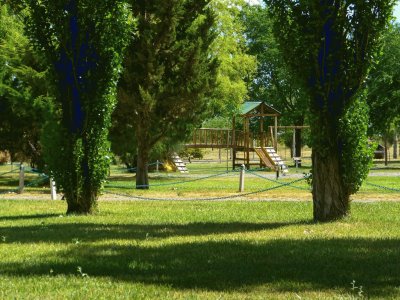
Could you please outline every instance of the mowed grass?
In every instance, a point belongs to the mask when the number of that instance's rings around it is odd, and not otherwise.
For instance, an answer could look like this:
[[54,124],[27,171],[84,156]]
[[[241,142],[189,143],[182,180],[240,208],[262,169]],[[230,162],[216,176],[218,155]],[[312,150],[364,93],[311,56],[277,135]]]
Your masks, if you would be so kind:
[[[353,203],[351,216],[338,222],[319,224],[312,223],[312,206],[310,202],[183,201],[130,201],[101,201],[97,216],[65,216],[66,204],[61,201],[44,201],[0,200],[0,299],[355,299],[363,297],[374,299],[395,299],[400,297],[400,202]],[[353,280],[356,288],[352,288]]]

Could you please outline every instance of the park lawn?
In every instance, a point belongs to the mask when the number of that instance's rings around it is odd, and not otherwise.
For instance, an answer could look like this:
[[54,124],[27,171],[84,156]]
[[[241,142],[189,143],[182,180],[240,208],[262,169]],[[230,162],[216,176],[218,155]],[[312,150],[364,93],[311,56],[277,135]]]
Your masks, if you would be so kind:
[[[64,201],[1,200],[0,223],[0,299],[356,299],[360,296],[373,299],[400,298],[400,202],[353,203],[351,216],[338,222],[319,224],[312,223],[312,206],[310,202],[183,201],[100,201],[98,214],[93,216],[65,216],[66,205]],[[353,280],[356,288],[352,288]]]

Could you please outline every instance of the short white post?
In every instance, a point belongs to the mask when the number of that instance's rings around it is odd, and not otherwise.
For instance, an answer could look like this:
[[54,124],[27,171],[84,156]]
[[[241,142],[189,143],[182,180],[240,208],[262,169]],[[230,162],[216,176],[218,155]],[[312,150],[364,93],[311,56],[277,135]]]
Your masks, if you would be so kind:
[[241,166],[240,177],[239,190],[240,192],[244,192],[245,175],[245,166],[243,163]]
[[19,184],[18,193],[21,194],[23,193],[24,187],[24,172],[25,166],[21,163],[20,167],[19,180]]
[[51,196],[51,200],[57,200],[57,197],[56,184],[53,178],[50,177],[50,182]]

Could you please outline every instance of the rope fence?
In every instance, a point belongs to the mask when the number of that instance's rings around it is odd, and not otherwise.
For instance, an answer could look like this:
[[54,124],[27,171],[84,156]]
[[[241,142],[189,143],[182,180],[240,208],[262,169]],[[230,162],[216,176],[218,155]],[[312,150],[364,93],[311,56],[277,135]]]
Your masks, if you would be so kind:
[[117,193],[108,191],[103,191],[104,193],[133,199],[143,200],[158,201],[214,201],[232,199],[239,198],[243,198],[250,195],[258,194],[283,187],[284,186],[288,186],[301,181],[305,180],[305,178],[301,178],[290,182],[278,184],[277,186],[261,189],[256,191],[238,194],[218,197],[196,198],[166,198],[146,197],[133,195],[121,193]]
[[[104,193],[106,194],[129,198],[129,199],[163,201],[172,201],[176,200],[193,201],[198,200],[211,201],[244,198],[247,196],[259,194],[281,188],[288,187],[304,191],[311,191],[310,187],[299,186],[298,183],[307,181],[306,174],[304,177],[286,182],[282,182],[282,179],[272,179],[266,176],[259,174],[259,172],[264,171],[269,168],[258,168],[250,170],[244,170],[235,169],[199,177],[195,175],[176,176],[172,175],[154,177],[150,180],[175,179],[184,179],[171,182],[163,182],[145,185],[136,186],[126,186],[115,184],[111,182],[105,185]],[[114,191],[109,189],[134,189],[139,188],[176,186],[196,182],[206,181],[215,178],[233,177],[239,175],[241,172],[241,176],[245,173],[254,177],[264,180],[273,184],[273,186],[260,189],[255,191],[243,192],[236,194],[224,195],[217,197],[181,198],[167,198],[147,197]],[[33,180],[31,177],[26,185],[23,178],[23,187],[36,187],[50,180],[49,176],[33,168],[25,167],[23,171],[27,174],[33,174],[39,177]],[[400,193],[400,188],[394,187],[389,187],[367,181],[363,185],[373,187],[380,190],[391,192]],[[5,191],[0,191],[0,195],[5,194],[21,192],[21,186]],[[20,167],[0,174],[0,177],[20,172]],[[162,164],[162,162],[149,163],[149,166]],[[201,168],[202,171],[207,170],[215,170],[215,168]],[[131,170],[137,169],[133,167]],[[238,190],[242,191],[242,187]]]
[[365,184],[371,186],[379,188],[385,190],[397,192],[400,192],[400,188],[392,188],[376,184],[371,183],[366,181]]

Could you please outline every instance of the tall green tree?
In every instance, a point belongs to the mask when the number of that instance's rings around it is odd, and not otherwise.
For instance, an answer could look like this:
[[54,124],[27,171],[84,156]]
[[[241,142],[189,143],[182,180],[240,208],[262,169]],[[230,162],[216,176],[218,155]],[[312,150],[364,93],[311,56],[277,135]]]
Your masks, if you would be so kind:
[[[368,77],[367,83],[368,87],[368,96],[367,101],[370,107],[371,124],[370,129],[370,133],[382,136],[385,141],[385,147],[387,151],[387,140],[392,138],[394,143],[394,156],[397,156],[397,134],[400,128],[400,24],[394,23],[389,26],[383,37],[384,45],[382,49],[382,55],[372,69]],[[387,162],[387,154],[386,156],[386,164]]]
[[[272,105],[283,114],[280,119],[280,125],[292,125],[301,126],[305,125],[308,109],[308,96],[305,92],[298,79],[291,71],[289,67],[286,63],[283,55],[273,34],[273,23],[268,10],[265,6],[257,5],[248,5],[243,11],[243,19],[246,27],[245,32],[248,45],[248,53],[256,57],[258,64],[257,72],[250,84],[249,98],[263,100]],[[294,156],[301,156],[302,140],[302,129],[296,129],[296,147]],[[289,139],[291,145],[292,139]]]
[[107,0],[93,2],[89,0],[26,0],[27,10],[26,28],[33,44],[45,55],[50,71],[49,82],[51,82],[55,99],[55,118],[47,127],[47,135],[44,139],[47,161],[50,171],[63,191],[68,205],[67,213],[91,214],[95,208],[100,189],[106,176],[109,162],[107,155],[109,150],[107,137],[110,118],[115,102],[116,85],[121,67],[123,51],[128,37],[129,28],[127,7],[123,1]]
[[137,23],[137,34],[128,47],[124,64],[125,69],[120,83],[119,94],[119,102],[116,114],[125,114],[124,125],[126,129],[130,128],[135,132],[137,155],[136,188],[149,188],[148,181],[148,169],[149,153],[156,143],[167,139],[171,141],[183,141],[193,128],[201,122],[213,89],[215,85],[217,64],[210,50],[215,35],[213,31],[214,17],[209,5],[209,0],[192,1],[186,0],[146,1],[140,0],[131,2],[132,13]]
[[33,51],[28,39],[24,34],[23,29],[22,15],[14,13],[5,3],[0,6],[0,18],[2,21],[0,25],[0,151],[8,150],[13,161],[30,161],[33,166],[39,167],[43,167],[43,161],[41,147],[39,140],[43,125],[42,119],[49,113],[51,99],[47,97],[48,91],[48,86],[46,82],[46,67],[43,63],[43,59]]
[[208,115],[214,117],[228,117],[230,120],[237,111],[242,103],[249,98],[249,88],[248,83],[252,81],[257,68],[257,61],[254,55],[248,53],[245,35],[245,26],[241,17],[243,9],[247,6],[245,0],[211,0],[210,5],[215,15],[216,20],[213,27],[216,37],[210,48],[214,56],[218,57],[219,63],[216,82],[217,82],[217,87],[211,100],[208,106]]
[[349,196],[356,192],[367,175],[371,156],[368,150],[366,134],[368,118],[364,94],[362,87],[372,60],[379,51],[381,33],[387,25],[392,11],[394,1],[390,0],[373,1],[355,0],[350,1],[338,0],[305,1],[283,0],[265,0],[274,18],[274,32],[287,61],[296,77],[304,84],[310,99],[309,108],[311,114],[312,154],[312,187],[314,210],[314,220],[319,221],[327,221],[341,218],[349,213]]

